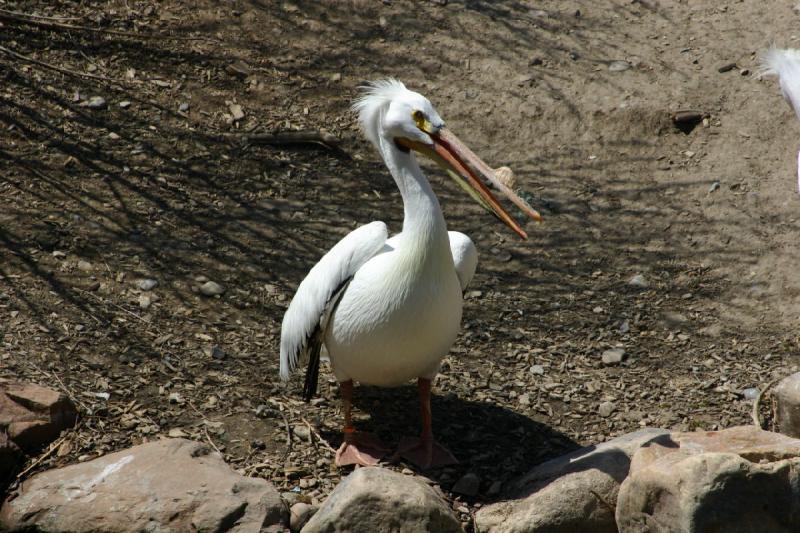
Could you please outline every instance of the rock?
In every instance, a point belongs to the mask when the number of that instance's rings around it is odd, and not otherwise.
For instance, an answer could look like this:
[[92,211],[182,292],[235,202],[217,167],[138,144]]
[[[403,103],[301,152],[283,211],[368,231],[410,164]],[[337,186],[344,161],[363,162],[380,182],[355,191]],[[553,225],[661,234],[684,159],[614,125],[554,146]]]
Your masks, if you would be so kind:
[[506,186],[511,189],[515,189],[517,185],[517,180],[511,168],[505,166],[494,169],[495,178]]
[[720,183],[719,181],[715,181],[709,186],[708,193],[712,193],[719,189],[720,187]]
[[628,284],[629,286],[639,288],[648,288],[649,284],[645,277],[641,274],[637,274],[629,279]]
[[206,281],[199,289],[202,294],[208,296],[214,296],[223,294],[225,291],[224,287],[213,281]]
[[[755,400],[759,393],[759,389],[754,387],[747,388],[740,391],[745,399],[751,401]],[[789,435],[796,437],[798,435]]]
[[320,509],[303,528],[303,533],[366,532],[390,531],[407,533],[426,532],[446,533],[463,531],[459,521],[443,498],[431,487],[417,476],[409,476],[378,467],[358,468],[340,483],[329,496]]
[[476,514],[477,529],[483,533],[514,531],[519,533],[540,532],[587,533],[616,532],[614,507],[620,485],[627,475],[630,465],[630,458],[641,446],[647,446],[668,436],[668,431],[657,429],[644,429],[600,444],[580,449],[537,466],[527,474],[512,484],[503,501],[483,507]]
[[631,68],[631,64],[626,61],[622,60],[617,60],[611,62],[608,66],[608,70],[611,72],[620,72],[625,71]]
[[604,401],[599,405],[598,412],[602,417],[607,418],[616,410],[616,406],[613,402],[609,401]]
[[129,108],[131,106],[131,102],[126,100],[119,102],[119,104],[118,104],[120,108],[125,109]]
[[536,375],[544,375],[545,371],[544,367],[541,365],[532,365],[529,370],[531,374]]
[[800,531],[800,440],[765,431],[753,426],[742,426],[714,432],[673,433],[667,439],[638,450],[631,463],[630,475],[620,487],[615,518],[621,532],[657,531],[662,532],[705,531],[745,532],[754,531]]
[[14,476],[24,460],[24,457],[19,447],[14,442],[10,440],[7,434],[0,432],[0,493],[4,492],[8,484],[12,481]]
[[290,510],[290,528],[292,532],[299,532],[312,516],[317,512],[317,508],[305,502],[298,502],[293,504]]
[[776,419],[777,428],[779,432],[792,437],[800,438],[800,373],[794,373],[780,381],[777,386],[773,389],[773,396],[777,404]]
[[91,96],[85,105],[90,109],[105,109],[107,106],[107,102],[103,97],[99,96]]
[[64,395],[51,389],[32,384],[10,383],[0,383],[0,435],[4,435],[23,451],[29,454],[36,453],[58,437],[62,430],[72,427],[76,423],[77,412],[73,403]]
[[737,68],[737,64],[734,62],[730,62],[722,65],[717,69],[719,73],[724,73],[732,70],[736,68]]
[[138,304],[140,308],[140,309],[144,310],[148,309],[151,305],[152,303],[152,299],[150,295],[146,294],[140,294],[138,298]]
[[242,60],[238,60],[234,62],[227,65],[225,70],[230,74],[241,78],[245,78],[250,75],[251,71],[250,67]]
[[233,104],[229,104],[229,110],[234,121],[238,121],[244,119],[245,115],[240,104]]
[[80,260],[77,264],[77,267],[79,270],[87,272],[92,270],[92,266],[90,262],[84,260]]
[[263,527],[288,526],[288,512],[276,489],[263,479],[244,477],[231,470],[218,453],[213,453],[203,444],[182,439],[166,439],[144,444],[90,461],[40,473],[24,483],[18,494],[11,495],[0,511],[0,531],[85,531],[89,532],[170,531],[258,531]]
[[478,494],[480,487],[480,478],[476,473],[468,472],[458,480],[452,488],[452,492],[470,497],[475,496]]
[[149,291],[156,287],[158,283],[155,279],[140,279],[135,282],[137,288],[143,291]]
[[186,112],[188,111],[190,106],[189,103],[184,102],[180,104],[178,108],[179,112]]
[[621,363],[624,358],[625,354],[625,350],[621,348],[612,348],[614,349],[605,350],[602,354],[602,361],[604,365],[615,365]]

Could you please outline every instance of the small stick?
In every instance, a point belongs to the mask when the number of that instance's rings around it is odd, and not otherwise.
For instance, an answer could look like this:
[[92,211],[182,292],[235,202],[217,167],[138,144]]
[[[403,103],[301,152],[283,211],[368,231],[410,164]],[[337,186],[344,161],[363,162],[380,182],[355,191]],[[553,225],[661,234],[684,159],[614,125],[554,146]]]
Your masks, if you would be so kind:
[[320,442],[331,452],[335,455],[337,451],[332,447],[329,444],[316,430],[305,418],[301,416],[302,422],[306,425],[309,430],[317,439]]
[[341,143],[340,139],[334,135],[329,133],[316,130],[305,130],[301,131],[280,131],[271,133],[239,134],[227,134],[223,136],[229,139],[240,140],[244,143],[249,144],[282,145],[293,144],[321,144],[332,149],[338,148]]
[[49,63],[34,59],[14,51],[0,45],[0,52],[20,60],[41,66],[48,69],[73,77],[82,77],[115,84],[122,85],[119,81],[107,77],[78,72],[53,65]]
[[775,384],[783,379],[783,376],[771,380],[763,389],[764,390],[760,390],[754,401],[753,407],[751,415],[754,424],[761,429],[763,429],[763,422],[760,415],[760,405],[763,395]]
[[42,17],[35,15],[29,15],[11,11],[0,9],[0,20],[19,22],[36,26],[54,29],[76,30],[107,34],[111,35],[144,39],[154,39],[177,40],[185,41],[214,40],[204,37],[186,37],[129,32],[105,29],[59,22],[49,22],[46,20],[32,20],[33,18],[55,20],[50,17]]
[[38,465],[45,459],[49,457],[61,444],[67,437],[67,435],[64,435],[56,441],[52,443],[49,449],[44,453],[40,455],[37,459],[21,472],[16,476],[15,480],[19,480]]
[[209,434],[206,426],[204,426],[204,432],[207,439],[209,443],[218,453],[224,457],[224,455],[221,451],[214,443],[211,438]]

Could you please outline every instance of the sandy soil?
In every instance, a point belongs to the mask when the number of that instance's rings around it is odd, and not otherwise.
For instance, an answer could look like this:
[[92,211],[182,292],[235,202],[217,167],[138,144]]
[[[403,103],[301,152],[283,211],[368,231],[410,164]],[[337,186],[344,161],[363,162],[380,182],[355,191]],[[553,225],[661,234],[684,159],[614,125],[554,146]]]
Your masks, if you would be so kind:
[[[444,177],[429,169],[451,228],[471,234],[482,256],[465,308],[464,329],[436,384],[434,416],[439,436],[462,461],[459,466],[426,473],[446,491],[468,470],[482,477],[481,492],[471,499],[449,493],[463,516],[495,496],[493,488],[546,458],[644,426],[714,429],[748,422],[750,406],[741,391],[797,369],[800,280],[795,269],[799,200],[795,180],[798,123],[772,80],[758,80],[756,53],[770,44],[796,46],[798,15],[787,3],[486,1],[202,2],[111,1],[106,3],[6,1],[0,9],[43,16],[27,23],[0,10],[0,158],[0,378],[31,380],[66,390],[82,408],[82,420],[34,470],[63,465],[168,434],[213,442],[233,466],[320,501],[346,472],[331,466],[330,447],[340,444],[337,386],[325,370],[318,399],[300,402],[301,377],[285,385],[277,379],[279,326],[295,287],[323,252],[356,225],[380,218],[399,231],[403,211],[393,182],[357,129],[348,107],[360,81],[393,75],[429,97],[453,129],[492,165],[510,165],[546,222],[526,226],[531,238],[522,243],[478,208]],[[392,442],[417,429],[415,389],[411,386],[393,390],[357,389],[358,424]],[[294,129],[323,129],[343,139],[340,152],[317,146],[247,146],[224,135]],[[672,117],[682,110],[696,110],[707,120],[681,132]],[[52,26],[53,22],[170,38],[144,38]],[[603,366],[602,351],[623,347],[627,356],[621,366]],[[206,298],[197,289],[207,278],[225,286],[224,295]],[[150,292],[137,288],[140,278],[159,282]],[[638,273],[649,283],[642,289],[628,284]],[[610,417],[597,412],[603,401],[614,404]],[[107,102],[100,110],[87,105],[95,95]],[[237,104],[245,116],[234,121]]]

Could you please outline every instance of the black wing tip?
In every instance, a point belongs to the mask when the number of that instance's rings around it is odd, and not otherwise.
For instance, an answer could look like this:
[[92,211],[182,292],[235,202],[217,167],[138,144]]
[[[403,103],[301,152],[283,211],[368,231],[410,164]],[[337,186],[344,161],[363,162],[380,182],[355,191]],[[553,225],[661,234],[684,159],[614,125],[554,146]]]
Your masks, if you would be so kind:
[[316,335],[312,342],[309,359],[304,381],[303,392],[303,397],[304,401],[309,402],[317,392],[320,362],[320,354],[322,342]]

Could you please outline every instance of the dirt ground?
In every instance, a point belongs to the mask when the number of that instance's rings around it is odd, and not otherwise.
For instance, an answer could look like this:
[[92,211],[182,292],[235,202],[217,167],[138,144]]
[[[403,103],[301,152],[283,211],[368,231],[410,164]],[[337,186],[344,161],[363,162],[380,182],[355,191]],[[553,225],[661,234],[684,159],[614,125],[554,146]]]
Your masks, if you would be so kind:
[[[493,166],[509,165],[546,222],[528,224],[529,240],[520,242],[434,169],[426,166],[451,228],[470,234],[480,250],[480,263],[465,303],[464,328],[435,385],[434,422],[439,439],[462,461],[459,465],[425,473],[449,495],[468,527],[472,510],[495,498],[504,483],[546,458],[644,426],[715,429],[749,422],[751,404],[741,392],[797,369],[800,278],[796,271],[799,200],[795,180],[798,124],[773,79],[758,79],[757,52],[772,44],[796,46],[799,14],[787,2],[611,1],[342,1],[338,2],[184,1],[37,2],[0,1],[0,378],[36,381],[66,391],[81,408],[81,420],[25,476],[167,435],[202,440],[219,449],[233,467],[320,502],[347,471],[331,465],[341,426],[336,383],[324,368],[318,397],[306,405],[300,398],[302,375],[285,385],[277,378],[280,321],[297,285],[320,256],[348,231],[371,220],[384,220],[397,232],[403,219],[400,198],[388,173],[358,132],[349,105],[362,81],[392,75],[429,97],[455,132]],[[375,431],[389,444],[418,431],[416,392],[412,385],[395,390],[357,388],[357,427]],[[239,134],[297,129],[325,130],[343,139],[338,151],[319,145],[267,146],[241,143]],[[481,490],[474,498],[449,492],[466,471],[481,476]],[[697,110],[706,121],[679,130],[671,118],[681,110]],[[620,366],[604,366],[601,354],[622,347],[627,356]],[[222,296],[204,296],[198,289],[208,279],[225,287]],[[150,291],[139,288],[145,278],[158,281]],[[66,25],[125,32],[103,34]],[[628,284],[640,274],[647,287]]]

